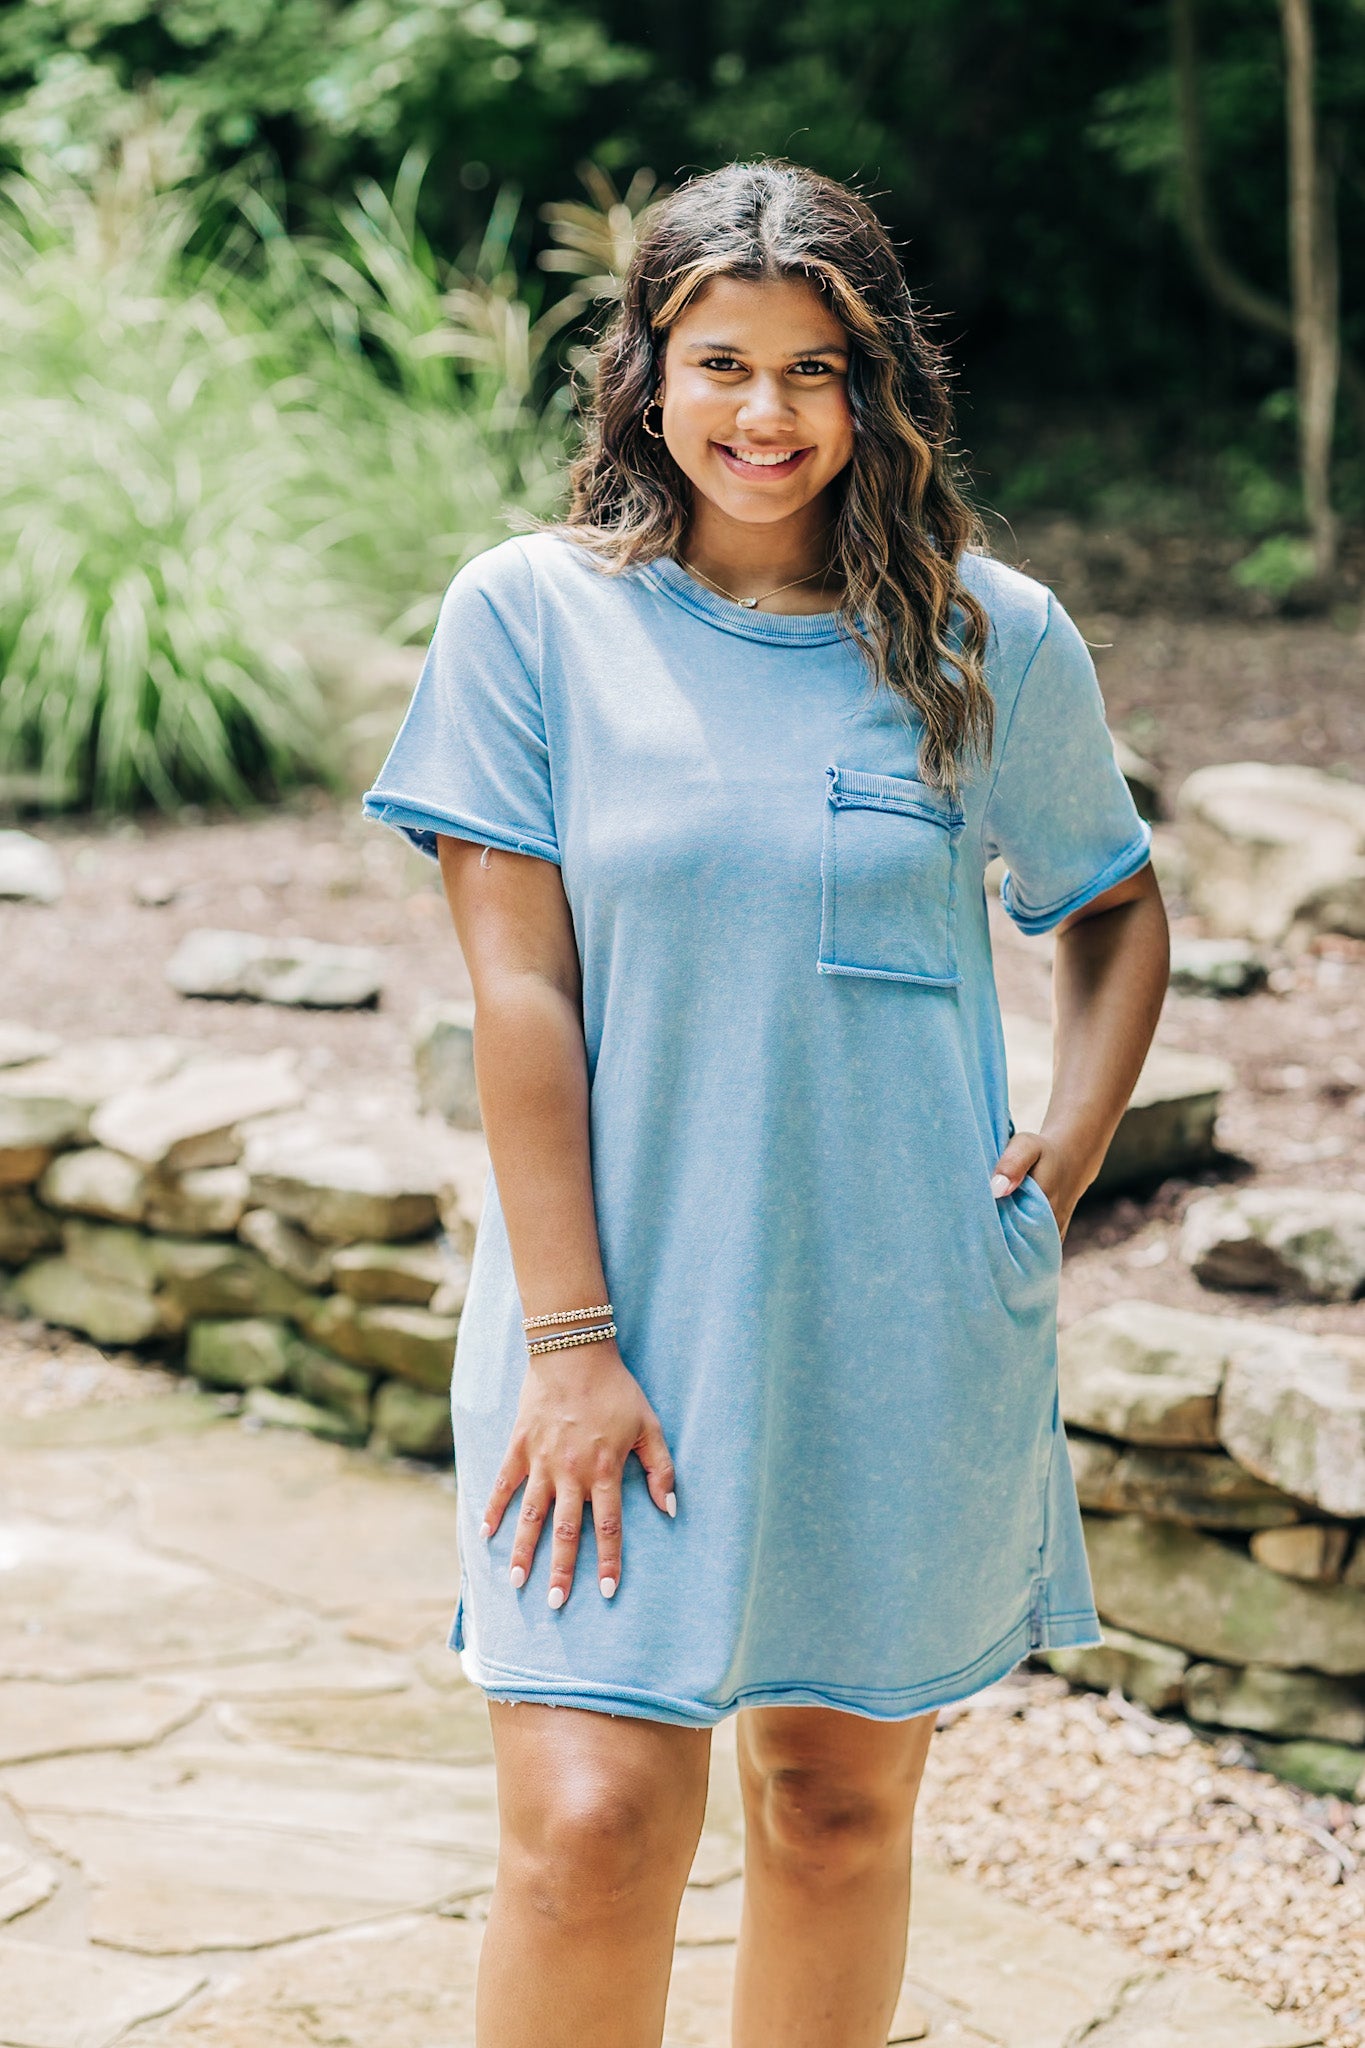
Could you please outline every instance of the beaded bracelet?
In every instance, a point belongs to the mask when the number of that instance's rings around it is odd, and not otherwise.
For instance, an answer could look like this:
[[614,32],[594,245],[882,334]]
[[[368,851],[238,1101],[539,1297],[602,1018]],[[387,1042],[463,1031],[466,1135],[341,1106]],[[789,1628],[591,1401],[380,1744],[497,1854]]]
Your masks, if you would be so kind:
[[617,1327],[612,1320],[599,1327],[565,1333],[528,1342],[528,1356],[535,1356],[598,1343],[611,1340],[617,1335]]
[[523,1328],[528,1331],[563,1324],[591,1321],[600,1317],[609,1319],[613,1313],[613,1305],[608,1303],[561,1312],[540,1315],[523,1319]]

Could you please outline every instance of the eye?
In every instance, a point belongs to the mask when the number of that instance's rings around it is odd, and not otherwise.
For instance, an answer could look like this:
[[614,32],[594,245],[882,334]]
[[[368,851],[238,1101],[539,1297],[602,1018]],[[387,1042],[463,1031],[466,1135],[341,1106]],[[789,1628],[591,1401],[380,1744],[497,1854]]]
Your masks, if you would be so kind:
[[719,355],[713,355],[701,360],[701,367],[723,373],[732,373],[739,370],[743,367],[737,359],[731,356]]
[[834,375],[834,365],[819,358],[802,359],[792,366],[794,374],[807,375]]

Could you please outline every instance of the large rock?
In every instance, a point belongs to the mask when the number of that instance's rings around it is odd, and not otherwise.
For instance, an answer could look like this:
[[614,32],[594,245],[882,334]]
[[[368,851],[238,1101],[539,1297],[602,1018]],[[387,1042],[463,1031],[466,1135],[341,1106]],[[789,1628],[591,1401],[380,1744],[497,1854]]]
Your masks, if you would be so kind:
[[66,1048],[51,1056],[0,1070],[0,1186],[29,1185],[38,1179],[59,1149],[88,1142],[92,1115],[98,1105],[122,1088],[169,1073],[184,1059],[185,1049],[179,1042],[163,1038],[97,1040]]
[[319,1303],[313,1302],[300,1310],[298,1319],[309,1337],[317,1344],[354,1364],[395,1375],[426,1391],[439,1393],[449,1388],[459,1317],[439,1315],[428,1309],[386,1304],[363,1306],[346,1296],[334,1295]]
[[1217,1401],[1232,1352],[1240,1341],[1261,1341],[1262,1326],[1132,1299],[1111,1303],[1079,1319],[1062,1333],[1058,1350],[1062,1412],[1065,1422],[1130,1442],[1175,1447],[1216,1446],[1219,1442]]
[[148,1295],[155,1293],[162,1274],[154,1240],[136,1228],[72,1218],[63,1223],[62,1236],[67,1259],[91,1275]]
[[424,1110],[440,1116],[456,1127],[473,1130],[482,1128],[474,1067],[473,1044],[474,1006],[472,1002],[446,1002],[427,1006],[417,1016],[412,1033],[412,1051],[419,1096]]
[[1141,1635],[1174,1643],[1200,1657],[1228,1664],[1260,1663],[1284,1669],[1307,1668],[1338,1677],[1365,1674],[1365,1593],[1342,1587],[1306,1586],[1270,1571],[1213,1537],[1173,1524],[1130,1517],[1086,1519],[1086,1539],[1098,1610],[1105,1620]]
[[1165,1449],[1128,1446],[1068,1432],[1068,1447],[1081,1506],[1109,1514],[1133,1513],[1216,1530],[1298,1534],[1293,1527],[1303,1510],[1298,1502],[1250,1473],[1221,1451]]
[[458,1131],[451,1127],[446,1136],[446,1165],[438,1192],[438,1201],[443,1228],[454,1250],[465,1258],[471,1255],[484,1204],[489,1173],[489,1157],[482,1133]]
[[305,1401],[331,1411],[345,1426],[351,1438],[362,1441],[369,1430],[373,1374],[361,1368],[347,1363],[296,1337],[289,1347],[289,1382]]
[[1190,776],[1177,794],[1176,811],[1189,861],[1189,902],[1213,936],[1242,936],[1273,944],[1328,929],[1365,937],[1365,787],[1310,768],[1245,762],[1203,768]]
[[52,1055],[58,1050],[60,1041],[54,1034],[42,1031],[17,1022],[0,1021],[0,1069],[15,1068]]
[[182,995],[212,998],[256,1000],[289,1007],[332,1008],[366,1007],[376,1002],[382,989],[383,961],[377,949],[320,942],[304,938],[268,939],[247,932],[201,928],[186,935],[165,968],[168,981]]
[[[1157,1044],[1151,1048],[1094,1185],[1102,1191],[1208,1165],[1215,1153],[1214,1132],[1220,1097],[1235,1077],[1227,1063],[1210,1055],[1181,1052]],[[1038,1130],[1046,1110],[1052,1082],[1051,1032],[1047,1025],[1011,1012],[1003,1020],[1009,1079],[1010,1111],[1017,1129]]]
[[1267,962],[1249,941],[1239,938],[1202,938],[1177,935],[1171,939],[1169,985],[1179,993],[1219,997],[1246,995],[1264,986],[1268,976]]
[[246,1173],[237,1165],[195,1168],[181,1175],[155,1179],[147,1191],[145,1220],[150,1229],[179,1236],[204,1237],[228,1235],[236,1230],[246,1209],[250,1184]]
[[1184,1652],[1169,1644],[1147,1640],[1119,1628],[1107,1627],[1103,1646],[1045,1651],[1042,1659],[1049,1667],[1076,1684],[1104,1691],[1116,1690],[1158,1713],[1179,1704],[1189,1659]]
[[61,865],[55,852],[41,840],[26,832],[15,830],[0,831],[0,899],[32,901],[48,905],[56,903],[63,895],[64,881]]
[[1204,1285],[1232,1289],[1267,1289],[1319,1300],[1348,1300],[1365,1291],[1365,1194],[1349,1190],[1250,1187],[1197,1199],[1184,1213],[1179,1252]]
[[1292,1527],[1262,1529],[1250,1538],[1250,1552],[1257,1562],[1286,1576],[1310,1583],[1334,1583],[1340,1580],[1351,1540],[1351,1531],[1344,1525],[1303,1524]]
[[98,1142],[169,1175],[206,1167],[235,1164],[242,1152],[241,1126],[249,1120],[296,1107],[303,1097],[291,1053],[280,1052],[262,1056],[195,1059],[166,1081],[129,1089],[107,1101],[91,1118],[91,1132]]
[[267,1208],[248,1209],[236,1227],[239,1238],[257,1251],[267,1262],[308,1291],[325,1289],[330,1282],[334,1256],[334,1248],[318,1244],[304,1231]]
[[18,1274],[12,1287],[23,1310],[45,1322],[81,1332],[102,1345],[133,1345],[175,1330],[179,1325],[155,1296],[94,1274],[65,1257],[39,1259]]
[[1317,1796],[1336,1798],[1352,1804],[1365,1803],[1365,1749],[1304,1738],[1282,1741],[1252,1738],[1249,1745],[1261,1767]]
[[1326,1338],[1278,1327],[1233,1350],[1220,1404],[1220,1432],[1224,1445],[1237,1461],[1262,1478],[1338,1517],[1365,1518],[1365,1339],[1341,1337]]
[[0,1190],[0,1266],[22,1266],[43,1253],[55,1250],[60,1243],[60,1229],[56,1219],[49,1211],[37,1203],[25,1188]]
[[448,1460],[453,1450],[450,1396],[423,1391],[394,1379],[380,1385],[374,1401],[372,1444],[377,1451],[432,1460]]
[[369,1303],[390,1302],[426,1306],[448,1276],[446,1262],[437,1241],[401,1245],[359,1244],[348,1246],[336,1252],[332,1261],[335,1289],[358,1301]]
[[244,1318],[222,1321],[206,1320],[194,1322],[188,1331],[187,1364],[190,1373],[203,1384],[215,1387],[242,1389],[283,1385],[289,1373],[292,1333],[284,1322],[265,1318]]
[[311,1300],[297,1285],[250,1250],[233,1241],[149,1239],[164,1294],[175,1303],[185,1318],[251,1316],[283,1317],[297,1320],[308,1308]]
[[249,1426],[264,1427],[296,1431],[325,1441],[357,1445],[364,1442],[366,1431],[330,1408],[262,1386],[251,1389],[245,1402],[244,1416]]
[[38,1185],[38,1198],[51,1209],[89,1216],[118,1223],[137,1224],[145,1215],[148,1179],[144,1168],[124,1155],[94,1145],[59,1154],[44,1172]]
[[1190,1666],[1184,1679],[1184,1703],[1192,1720],[1280,1737],[1305,1737],[1351,1745],[1365,1745],[1365,1691],[1336,1679],[1260,1666],[1237,1669],[1201,1661]]
[[432,1120],[332,1116],[309,1111],[252,1132],[243,1158],[251,1179],[253,1207],[266,1207],[302,1226],[313,1238],[335,1245],[368,1241],[403,1241],[431,1233],[438,1220],[437,1195],[450,1166],[442,1128]]

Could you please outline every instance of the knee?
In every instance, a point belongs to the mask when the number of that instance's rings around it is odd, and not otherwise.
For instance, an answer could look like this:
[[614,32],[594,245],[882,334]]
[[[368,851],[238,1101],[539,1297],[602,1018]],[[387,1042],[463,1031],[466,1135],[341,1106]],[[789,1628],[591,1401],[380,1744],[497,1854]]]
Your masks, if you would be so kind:
[[608,1777],[582,1768],[564,1774],[504,1830],[503,1858],[536,1913],[569,1929],[607,1920],[628,1908],[667,1860],[658,1789],[632,1774]]
[[749,1802],[749,1824],[767,1856],[806,1882],[838,1885],[893,1857],[908,1856],[914,1802],[912,1788],[900,1784],[872,1783],[815,1766],[776,1763],[761,1772]]

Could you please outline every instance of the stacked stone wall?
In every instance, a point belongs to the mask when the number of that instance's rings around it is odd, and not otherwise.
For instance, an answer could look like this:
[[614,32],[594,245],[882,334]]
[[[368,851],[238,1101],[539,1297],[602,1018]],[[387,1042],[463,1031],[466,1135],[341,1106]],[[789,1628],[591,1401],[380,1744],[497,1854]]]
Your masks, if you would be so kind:
[[205,1387],[237,1395],[258,1420],[403,1454],[442,1459],[450,1454],[449,1378],[486,1166],[482,1137],[423,1114],[407,1096],[310,1095],[291,1056],[223,1057],[174,1039],[103,1039],[62,1047],[11,1031],[0,1056],[0,1277],[5,1311],[78,1331],[104,1346],[149,1348],[180,1360]]
[[[1252,1317],[1210,1314],[1134,1300],[1116,1302],[1079,1320],[1062,1334],[1061,1394],[1098,1608],[1106,1626],[1104,1648],[1050,1653],[1046,1662],[1075,1680],[1120,1691],[1156,1711],[1179,1707],[1196,1723],[1238,1732],[1265,1763],[1320,1790],[1365,1800],[1365,1342],[1316,1336]],[[1193,1241],[1204,1223],[1186,1226]]]

